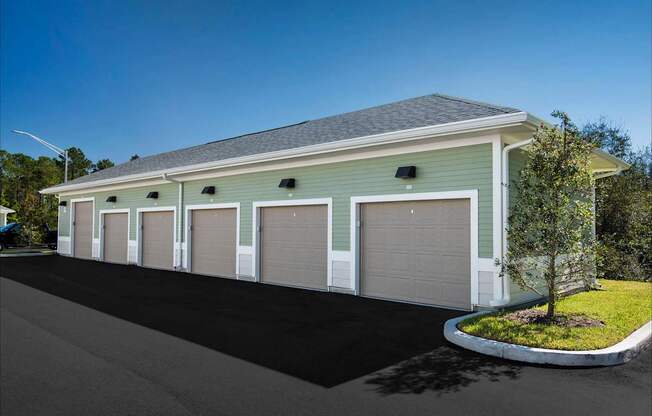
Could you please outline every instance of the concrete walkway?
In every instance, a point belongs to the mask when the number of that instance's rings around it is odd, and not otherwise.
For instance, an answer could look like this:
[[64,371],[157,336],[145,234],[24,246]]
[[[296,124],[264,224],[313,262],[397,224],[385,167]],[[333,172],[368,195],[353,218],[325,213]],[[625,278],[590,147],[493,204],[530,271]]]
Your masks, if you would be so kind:
[[652,357],[649,350],[625,366],[588,369],[558,369],[529,366],[493,360],[446,346],[381,371],[328,389],[93,310],[6,279],[0,279],[1,370],[0,412],[3,416],[44,414],[53,415],[278,415],[378,415],[497,414],[501,415],[544,414],[606,415],[610,414],[649,415],[651,411]]

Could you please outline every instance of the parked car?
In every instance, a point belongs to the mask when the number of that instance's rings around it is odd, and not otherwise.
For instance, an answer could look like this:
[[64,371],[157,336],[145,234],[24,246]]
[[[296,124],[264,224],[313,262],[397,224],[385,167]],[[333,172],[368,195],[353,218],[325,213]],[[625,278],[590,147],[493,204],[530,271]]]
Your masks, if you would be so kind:
[[0,227],[0,251],[10,247],[18,246],[21,238],[20,231],[23,226],[19,223],[9,223],[4,226]]
[[45,242],[48,247],[49,248],[53,250],[57,250],[58,233],[56,229],[55,230],[51,230],[47,224],[44,225],[45,229]]
[[[7,248],[16,247],[23,247],[28,245],[24,237],[21,232],[22,228],[22,223],[10,223],[0,228],[0,251],[1,251]],[[51,230],[47,224],[44,224],[44,242],[47,247],[56,251],[58,238],[57,234],[57,230]]]

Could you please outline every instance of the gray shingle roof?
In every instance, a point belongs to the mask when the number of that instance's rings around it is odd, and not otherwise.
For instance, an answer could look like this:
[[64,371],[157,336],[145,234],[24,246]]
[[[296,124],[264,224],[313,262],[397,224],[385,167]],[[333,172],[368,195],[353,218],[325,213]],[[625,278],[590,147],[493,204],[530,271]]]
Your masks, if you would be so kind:
[[211,142],[205,144],[144,157],[69,181],[67,185],[78,184],[130,175],[139,174],[190,165],[301,147],[389,132],[461,121],[498,115],[519,112],[518,109],[500,106],[438,94],[432,94],[356,111],[309,121],[283,127]]

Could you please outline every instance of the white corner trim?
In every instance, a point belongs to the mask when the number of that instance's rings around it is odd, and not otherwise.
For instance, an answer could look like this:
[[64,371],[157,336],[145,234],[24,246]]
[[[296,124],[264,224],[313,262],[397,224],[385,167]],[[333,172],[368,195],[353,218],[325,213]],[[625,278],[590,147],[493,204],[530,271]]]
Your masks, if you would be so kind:
[[70,244],[70,248],[69,252],[71,256],[75,256],[74,249],[74,233],[75,211],[75,203],[80,202],[92,202],[92,213],[91,236],[91,257],[93,257],[93,243],[94,239],[95,219],[95,197],[86,197],[82,198],[76,198],[70,199],[70,209],[69,228]]
[[102,261],[104,261],[104,215],[108,214],[127,213],[127,263],[129,263],[129,240],[131,228],[131,210],[128,208],[124,208],[122,209],[105,209],[99,210],[99,249],[98,258]]
[[478,193],[477,189],[466,190],[438,192],[394,194],[380,195],[358,196],[351,197],[350,216],[350,245],[352,254],[351,269],[351,276],[354,282],[354,290],[356,295],[360,295],[360,258],[359,235],[360,224],[359,219],[359,206],[364,203],[409,201],[432,200],[455,199],[470,199],[470,283],[471,293],[469,294],[472,306],[477,305],[479,301],[478,284]]
[[186,271],[192,273],[192,258],[191,254],[192,246],[192,232],[191,228],[192,224],[192,217],[189,212],[194,210],[217,209],[236,209],[236,264],[236,276],[240,275],[240,262],[239,258],[240,252],[240,202],[234,203],[219,203],[197,204],[185,205],[184,221],[185,227],[184,231],[183,250],[185,258],[185,263]]
[[333,226],[332,213],[332,198],[313,198],[309,199],[262,201],[254,201],[252,205],[252,271],[255,281],[261,282],[260,269],[260,243],[258,238],[259,230],[258,224],[259,222],[260,208],[269,207],[294,206],[311,205],[327,205],[327,287],[332,285],[332,230]]
[[[501,136],[497,135],[494,139],[492,145],[492,247],[493,258],[502,260],[502,241],[503,237],[502,202],[502,165],[503,161],[502,157],[503,141]],[[503,298],[503,291],[505,287],[502,283],[497,266],[492,262],[491,270],[487,268],[483,271],[493,271],[494,275],[493,282],[493,294],[492,299],[494,302],[499,301]]]
[[137,264],[142,267],[142,231],[141,227],[142,219],[142,214],[148,212],[173,211],[173,257],[172,255],[173,260],[172,269],[175,269],[180,262],[181,259],[177,259],[177,255],[176,255],[178,247],[177,240],[177,228],[178,230],[177,221],[177,205],[172,206],[141,207],[136,209],[136,226]]
[[482,338],[461,331],[457,326],[459,322],[476,316],[483,315],[489,312],[481,312],[447,320],[444,326],[444,337],[452,343],[472,351],[491,356],[530,363],[563,366],[612,366],[626,363],[638,355],[652,339],[652,321],[649,321],[620,342],[612,346],[603,349],[578,351],[548,349],[542,348],[530,347]]
[[99,180],[86,183],[54,186],[41,190],[40,193],[58,193],[88,188],[92,188],[104,185],[121,183],[147,179],[154,179],[164,174],[170,175],[185,174],[206,170],[236,166],[253,163],[263,162],[315,155],[337,151],[361,148],[372,146],[460,133],[469,133],[491,129],[509,127],[531,122],[531,117],[525,112],[517,112],[442,124],[390,132],[319,144],[228,159],[149,172],[140,174],[126,175],[122,177]]

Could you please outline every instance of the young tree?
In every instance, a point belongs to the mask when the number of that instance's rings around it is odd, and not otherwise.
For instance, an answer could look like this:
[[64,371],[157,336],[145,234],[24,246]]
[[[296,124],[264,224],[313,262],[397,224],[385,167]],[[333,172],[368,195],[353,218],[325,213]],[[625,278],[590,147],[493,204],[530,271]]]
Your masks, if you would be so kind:
[[554,127],[540,126],[528,151],[528,159],[519,179],[513,186],[516,197],[510,213],[507,232],[508,248],[503,264],[503,272],[521,287],[545,295],[542,285],[546,288],[549,301],[546,316],[549,320],[554,317],[556,303],[564,288],[571,284],[589,285],[593,278],[595,245],[592,230],[593,219],[592,202],[593,178],[590,171],[590,161],[591,151],[594,146],[581,138],[578,131],[564,112],[553,112],[553,116],[560,119],[560,125]]

